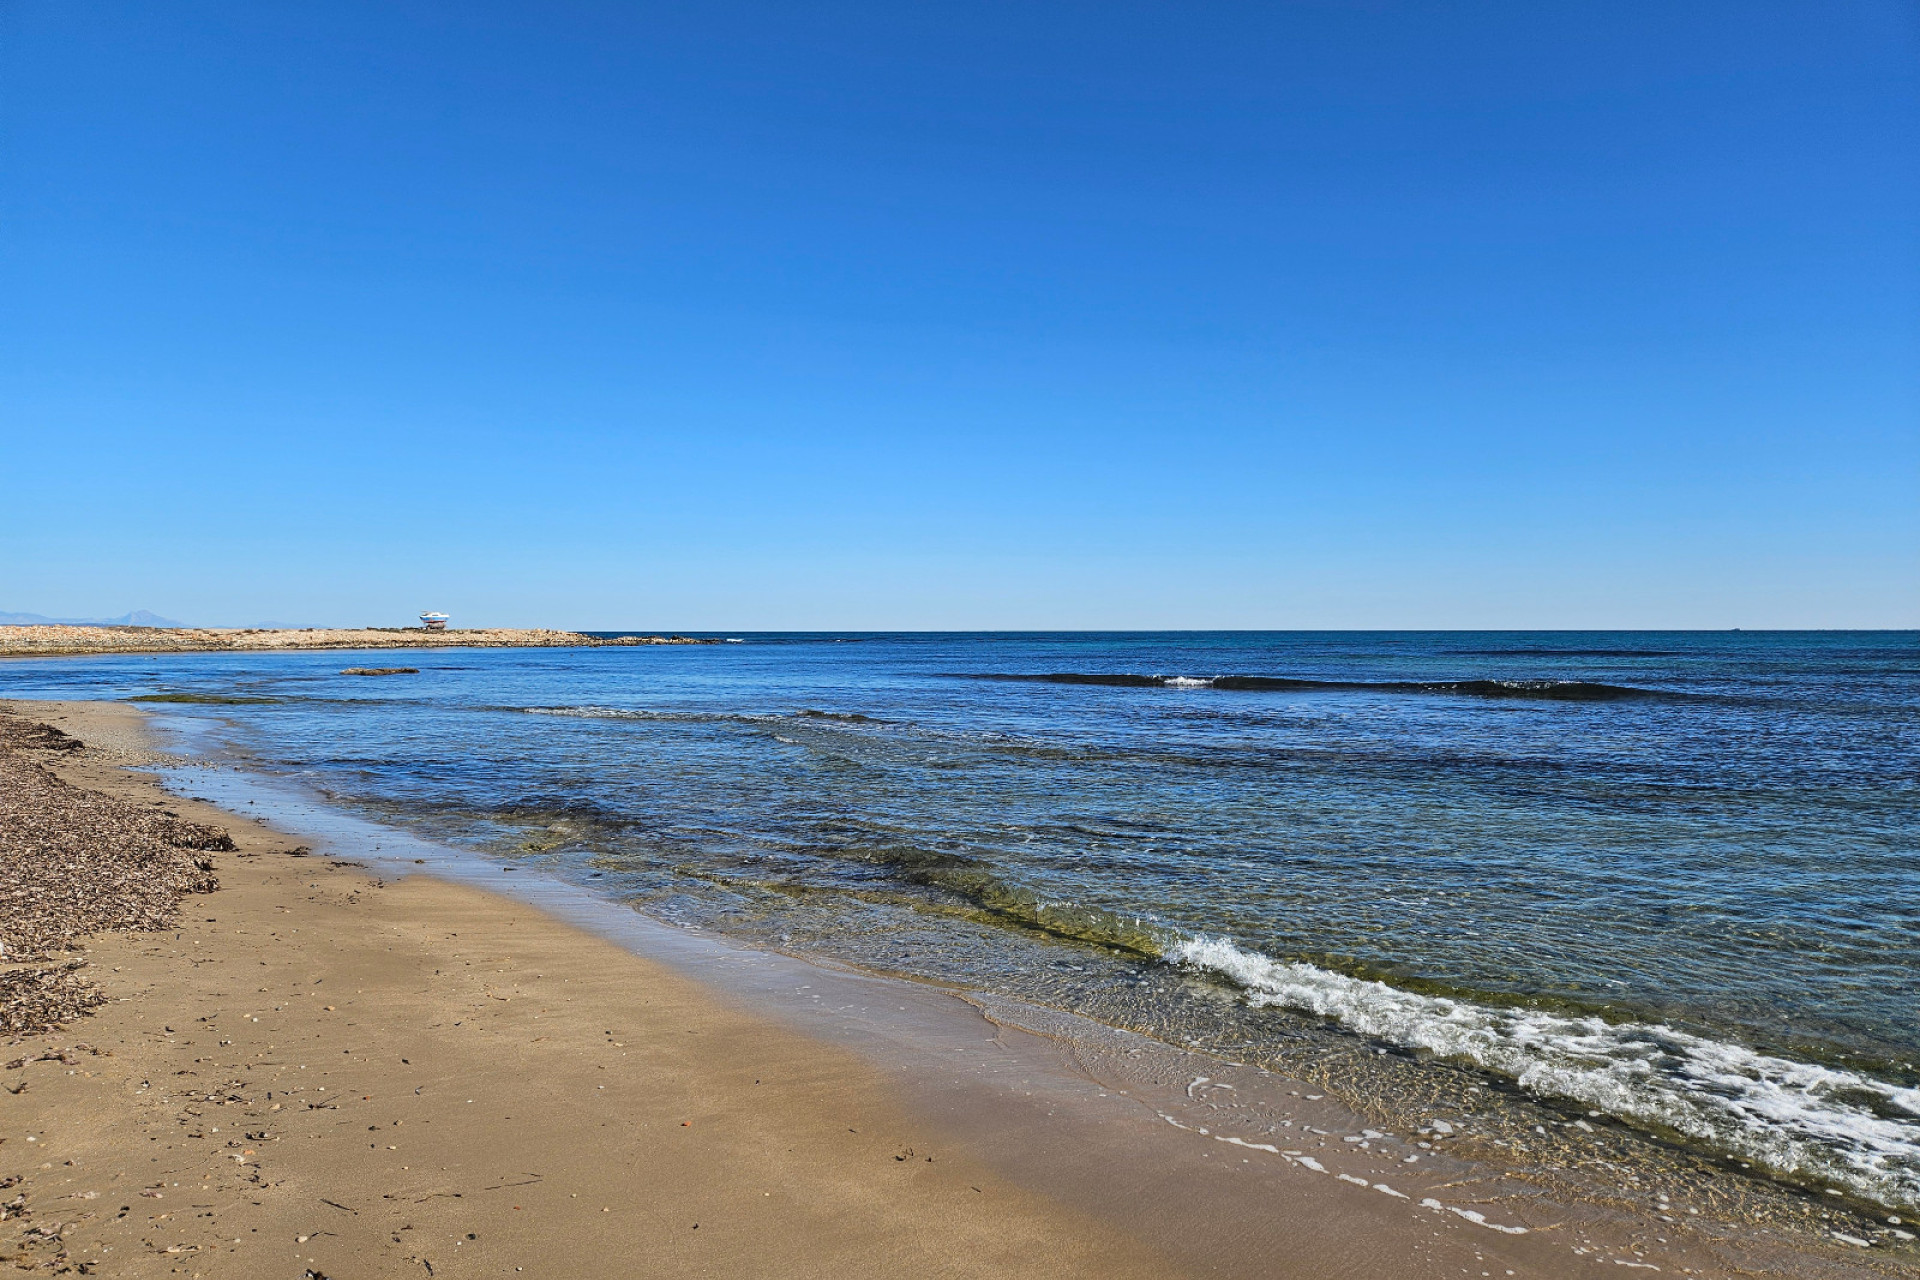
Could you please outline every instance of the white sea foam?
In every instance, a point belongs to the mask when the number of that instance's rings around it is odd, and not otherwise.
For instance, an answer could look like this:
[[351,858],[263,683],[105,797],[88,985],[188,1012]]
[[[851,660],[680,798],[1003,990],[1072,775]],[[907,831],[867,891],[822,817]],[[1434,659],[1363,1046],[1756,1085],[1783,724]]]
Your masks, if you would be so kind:
[[1528,1229],[1524,1227],[1498,1224],[1490,1221],[1478,1211],[1460,1206],[1448,1205],[1432,1198],[1425,1198],[1420,1203],[1423,1207],[1452,1213],[1466,1220],[1502,1233],[1516,1235],[1528,1234]]
[[1468,1063],[1505,1075],[1537,1094],[1574,1100],[1631,1120],[1670,1128],[1749,1161],[1784,1172],[1814,1176],[1890,1206],[1920,1206],[1920,1090],[1900,1087],[1854,1072],[1785,1059],[1662,1025],[1624,1023],[1524,1009],[1504,1009],[1410,992],[1301,963],[1280,961],[1220,938],[1190,937],[1168,951],[1169,959],[1228,977],[1258,1006],[1277,1006],[1325,1017],[1356,1033]]
[[1280,1154],[1280,1149],[1271,1144],[1250,1142],[1236,1136],[1216,1135],[1216,1140],[1251,1150],[1256,1150],[1276,1155]]
[[518,708],[527,714],[590,719],[625,719],[648,720],[681,718],[675,714],[639,709],[587,705],[583,706],[538,706]]

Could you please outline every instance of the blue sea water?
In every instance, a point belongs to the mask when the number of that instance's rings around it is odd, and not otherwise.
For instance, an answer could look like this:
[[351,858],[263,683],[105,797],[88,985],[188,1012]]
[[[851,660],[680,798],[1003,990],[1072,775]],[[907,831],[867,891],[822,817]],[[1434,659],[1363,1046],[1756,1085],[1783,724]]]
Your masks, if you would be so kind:
[[[170,698],[153,708],[216,721],[235,759],[366,813],[581,883],[663,917],[933,980],[979,985],[1334,1079],[1436,1066],[1474,1070],[1536,1097],[1887,1206],[1920,1206],[1920,644],[1914,633],[1363,633],[743,635],[717,645],[559,650],[143,655],[10,662],[0,668],[0,695]],[[343,667],[405,661],[417,675],[349,677]]]

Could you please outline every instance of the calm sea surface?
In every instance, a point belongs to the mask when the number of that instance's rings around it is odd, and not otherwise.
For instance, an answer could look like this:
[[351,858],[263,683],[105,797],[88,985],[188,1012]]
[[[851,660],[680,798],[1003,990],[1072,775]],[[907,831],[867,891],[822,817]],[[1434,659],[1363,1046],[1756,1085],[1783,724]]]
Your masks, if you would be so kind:
[[[661,916],[891,971],[988,987],[1388,1096],[1422,1093],[1421,1073],[1468,1072],[1519,1095],[1888,1206],[1920,1207],[1920,642],[1914,633],[1025,633],[1000,635],[741,635],[738,643],[637,649],[141,656],[12,662],[0,667],[0,695],[62,697],[171,696],[153,708],[215,721],[235,758],[374,817],[587,885]],[[418,674],[371,678],[340,674],[362,662],[418,664]]]

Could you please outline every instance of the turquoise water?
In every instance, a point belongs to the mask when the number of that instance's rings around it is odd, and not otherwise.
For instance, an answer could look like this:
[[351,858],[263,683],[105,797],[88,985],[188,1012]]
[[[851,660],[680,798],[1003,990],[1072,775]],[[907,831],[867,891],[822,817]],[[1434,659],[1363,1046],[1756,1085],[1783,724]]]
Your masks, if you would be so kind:
[[365,654],[207,654],[23,661],[0,667],[0,694],[57,697],[165,695],[262,700],[152,705],[217,721],[238,759],[378,817],[574,880],[663,916],[917,976],[984,985],[1263,1060],[1356,1064],[1355,1045],[1389,1055],[1399,1068],[1468,1067],[1533,1096],[1888,1206],[1920,1206],[1920,638],[1910,633],[1134,633],[1102,634],[748,636],[710,647],[412,653],[418,675],[347,677]]

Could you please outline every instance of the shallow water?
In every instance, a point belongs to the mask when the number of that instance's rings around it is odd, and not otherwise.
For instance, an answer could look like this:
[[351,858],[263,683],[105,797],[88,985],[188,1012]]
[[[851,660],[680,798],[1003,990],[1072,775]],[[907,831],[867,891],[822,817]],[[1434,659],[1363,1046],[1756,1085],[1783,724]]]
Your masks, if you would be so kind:
[[472,651],[409,655],[417,675],[342,676],[357,654],[205,654],[22,661],[0,667],[0,694],[214,698],[154,704],[169,714],[213,717],[240,758],[378,818],[567,877],[662,916],[903,973],[982,986],[1331,1080],[1364,1104],[1473,1089],[1476,1078],[1604,1125],[1608,1120],[1889,1207],[1920,1208],[1920,795],[1920,638],[1910,633],[1179,634],[760,637],[700,648]]

